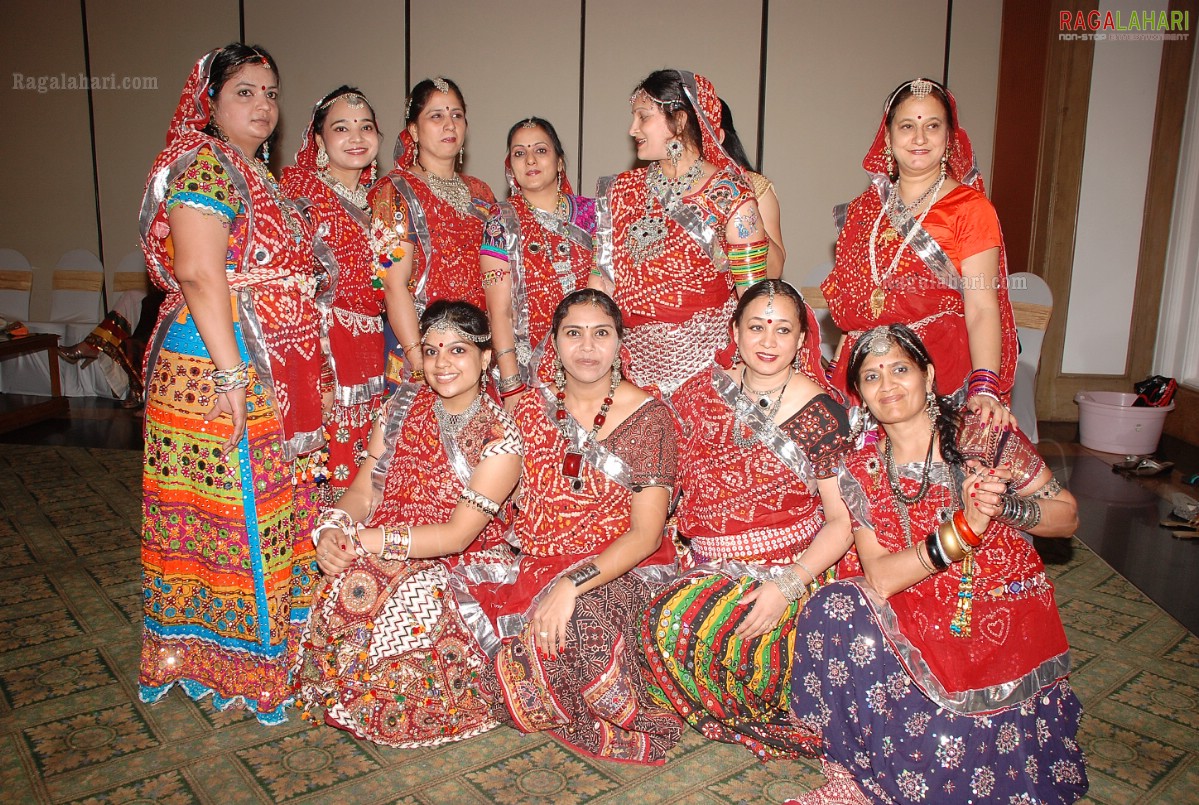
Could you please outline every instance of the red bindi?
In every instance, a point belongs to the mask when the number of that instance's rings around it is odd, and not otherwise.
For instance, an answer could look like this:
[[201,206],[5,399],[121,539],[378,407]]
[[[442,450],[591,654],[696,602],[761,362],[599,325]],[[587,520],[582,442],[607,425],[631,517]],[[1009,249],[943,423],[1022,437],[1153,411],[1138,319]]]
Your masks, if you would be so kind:
[[772,319],[767,319],[767,323],[770,324],[772,324]]
[[923,116],[919,115],[917,117],[918,120],[921,120]]
[[442,348],[444,346],[443,343],[439,342],[438,345],[439,348]]

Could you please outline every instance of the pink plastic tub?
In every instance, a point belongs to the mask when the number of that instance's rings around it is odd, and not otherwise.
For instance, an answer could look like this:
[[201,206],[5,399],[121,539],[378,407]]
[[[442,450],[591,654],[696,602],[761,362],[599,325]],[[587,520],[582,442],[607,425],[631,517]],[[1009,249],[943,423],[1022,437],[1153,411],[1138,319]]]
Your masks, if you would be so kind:
[[1080,410],[1080,440],[1084,447],[1103,452],[1125,455],[1148,455],[1156,450],[1163,428],[1166,415],[1175,408],[1173,402],[1164,407],[1132,407],[1137,395],[1130,393],[1085,391],[1077,393],[1074,399]]

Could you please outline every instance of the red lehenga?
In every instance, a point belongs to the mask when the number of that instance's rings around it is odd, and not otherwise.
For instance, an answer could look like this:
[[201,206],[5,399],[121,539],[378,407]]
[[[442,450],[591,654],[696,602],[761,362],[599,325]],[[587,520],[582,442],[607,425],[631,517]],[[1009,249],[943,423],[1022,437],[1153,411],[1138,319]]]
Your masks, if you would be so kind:
[[[718,364],[687,381],[670,399],[683,424],[679,481],[683,492],[676,513],[678,530],[690,546],[683,563],[688,572],[659,595],[643,620],[642,638],[651,671],[670,703],[707,738],[743,745],[761,759],[818,755],[820,737],[794,723],[790,716],[791,663],[799,603],[791,603],[772,630],[753,640],[742,640],[733,634],[752,609],[739,603],[743,595],[791,566],[805,551],[826,522],[815,481],[833,477],[850,443],[846,411],[827,393],[818,394],[785,422],[776,426]],[[809,334],[801,350],[803,374],[827,389],[819,362],[819,329],[808,310]],[[837,575],[835,568],[817,576],[822,583]]]
[[[847,334],[834,369],[833,384],[848,394],[848,356],[861,333],[875,326],[899,323],[911,327],[926,345],[935,363],[937,393],[951,396],[964,387],[973,367],[970,353],[963,298],[962,260],[992,248],[999,248],[998,294],[1000,317],[1000,366],[988,367],[998,372],[1001,397],[1010,399],[1018,351],[1016,330],[1008,294],[1007,265],[999,222],[993,206],[985,196],[983,179],[977,169],[973,149],[966,132],[958,125],[956,103],[950,94],[954,131],[949,143],[948,176],[962,183],[933,204],[922,226],[908,215],[907,222],[913,227],[910,239],[905,228],[897,229],[889,220],[884,208],[894,186],[888,177],[884,154],[886,126],[885,116],[862,165],[872,177],[872,186],[835,214],[843,222],[836,246],[834,268],[821,287],[836,325]],[[875,266],[870,257],[872,239]]]
[[[525,444],[525,459],[514,536],[520,547],[519,573],[513,584],[499,589],[490,611],[505,642],[496,659],[497,680],[514,725],[525,732],[545,730],[582,753],[602,759],[659,764],[681,737],[682,723],[674,712],[661,706],[651,696],[638,635],[640,617],[662,585],[674,576],[675,549],[668,539],[634,570],[580,596],[567,629],[567,649],[555,659],[539,657],[527,617],[538,597],[568,571],[592,559],[629,528],[633,490],[648,486],[674,487],[676,467],[675,424],[666,405],[650,398],[601,442],[592,444],[582,463],[580,490],[561,472],[568,443],[556,424],[554,394],[547,388],[537,388],[523,396],[513,412]],[[566,424],[581,440],[586,434],[572,418]]]
[[[512,573],[512,551],[502,539],[502,522],[493,520],[463,553],[436,559],[386,561],[373,557],[361,558],[337,577],[325,577],[318,585],[296,673],[303,705],[324,710],[326,722],[367,740],[398,747],[429,746],[469,737],[496,727],[507,716],[496,692],[492,659],[500,643],[478,600]],[[435,394],[426,387],[405,384],[386,402],[379,416],[387,444],[373,472],[374,496],[366,526],[447,523],[476,465],[490,455],[520,453],[520,439],[511,417],[485,397],[481,411],[454,437],[441,432],[433,410]]]
[[[196,700],[211,693],[216,707],[245,706],[263,723],[282,723],[294,692],[289,675],[317,571],[309,534],[316,515],[315,485],[307,472],[308,456],[323,444],[319,390],[322,365],[315,294],[319,283],[307,223],[275,183],[265,165],[203,130],[210,116],[209,73],[215,50],[195,64],[168,130],[167,145],[152,166],[141,207],[141,239],[152,282],[166,293],[146,357],[144,512],[142,531],[145,607],[139,694],[144,702],[158,701],[176,683]],[[251,364],[246,431],[230,455],[222,458],[220,449],[234,427],[227,416],[207,421],[216,394],[211,376],[215,367],[176,279],[170,211],[180,204],[217,217],[227,225],[226,272],[234,314],[233,333],[242,357]]]
[[[293,166],[282,170],[282,186],[289,196],[298,201],[316,232],[315,252],[334,282],[317,300],[321,310],[321,322],[333,375],[333,409],[326,422],[328,482],[336,498],[349,487],[362,461],[374,419],[382,402],[384,387],[383,291],[380,283],[374,283],[376,260],[369,243],[370,211],[357,206],[323,180],[316,164],[317,146],[310,121]],[[374,180],[374,165],[364,171],[359,184],[368,188]]]
[[710,81],[695,74],[692,101],[703,118],[703,159],[717,168],[704,184],[686,197],[677,214],[665,213],[659,198],[650,204],[666,228],[666,235],[643,262],[637,262],[630,232],[647,211],[647,168],[640,168],[601,179],[597,186],[597,265],[614,287],[613,297],[623,313],[626,332],[624,343],[632,355],[629,379],[641,386],[654,385],[667,396],[689,378],[709,365],[730,340],[728,324],[735,304],[734,285],[727,261],[726,224],[741,205],[756,198],[745,174],[725,154],[715,136],[721,120],[720,102]]

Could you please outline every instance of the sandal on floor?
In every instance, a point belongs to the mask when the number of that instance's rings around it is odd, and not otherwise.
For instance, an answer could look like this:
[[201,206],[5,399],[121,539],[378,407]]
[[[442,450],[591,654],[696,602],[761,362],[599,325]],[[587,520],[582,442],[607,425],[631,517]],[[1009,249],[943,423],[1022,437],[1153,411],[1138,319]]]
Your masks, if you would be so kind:
[[1141,458],[1133,457],[1112,465],[1112,471],[1126,476],[1143,477],[1155,477],[1169,473],[1174,466],[1174,462],[1159,462],[1150,457]]

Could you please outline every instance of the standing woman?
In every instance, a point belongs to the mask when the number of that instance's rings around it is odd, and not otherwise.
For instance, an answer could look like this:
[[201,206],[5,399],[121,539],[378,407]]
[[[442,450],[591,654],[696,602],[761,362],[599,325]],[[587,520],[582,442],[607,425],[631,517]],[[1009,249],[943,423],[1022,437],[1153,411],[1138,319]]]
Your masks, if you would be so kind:
[[728,369],[715,364],[686,382],[670,400],[683,423],[680,451],[688,459],[680,464],[681,499],[676,511],[678,526],[691,547],[683,561],[689,572],[661,593],[645,616],[643,634],[650,670],[669,701],[691,725],[711,739],[741,744],[761,759],[817,755],[820,742],[790,719],[791,664],[797,611],[852,545],[849,517],[837,490],[836,469],[850,444],[846,411],[830,395],[820,362],[819,333],[814,316],[799,293],[789,284],[771,278],[755,285],[743,295],[733,316],[734,334],[741,360]]
[[384,393],[383,284],[373,275],[377,264],[369,244],[370,215],[366,194],[375,177],[380,137],[373,108],[358,89],[343,85],[317,102],[293,167],[284,169],[282,186],[304,209],[318,240],[317,254],[334,281],[321,297],[322,334],[332,377],[323,378],[324,392],[333,396],[327,404],[326,432],[329,454],[327,473],[334,500],[349,487],[364,456],[372,425]]
[[155,702],[177,683],[195,700],[212,693],[216,707],[243,706],[264,723],[280,723],[293,696],[289,672],[317,573],[309,534],[315,515],[315,490],[305,456],[323,446],[319,385],[322,368],[311,235],[303,217],[277,185],[266,163],[266,147],[277,125],[279,81],[276,64],[262,48],[232,44],[203,56],[189,77],[167,135],[167,145],[152,167],[141,209],[142,244],[153,281],[167,293],[147,357],[143,543],[145,617],[139,686],[142,701]]
[[754,171],[734,125],[731,109],[725,101],[721,99],[722,124],[720,132],[722,147],[732,160],[742,168],[754,191],[762,221],[763,229],[769,241],[767,276],[772,279],[781,279],[786,255],[781,232],[781,213],[778,196],[773,183],[762,174]]
[[662,535],[676,474],[676,432],[668,406],[622,378],[621,313],[608,296],[590,288],[569,293],[556,308],[551,327],[552,337],[535,382],[538,389],[522,396],[513,412],[526,447],[514,533],[522,552],[515,581],[499,589],[490,610],[505,644],[495,659],[499,685],[514,725],[523,732],[548,731],[586,756],[658,765],[682,735],[681,719],[651,697],[639,639],[640,619],[655,594],[673,575],[674,547]]
[[466,106],[459,88],[452,80],[440,77],[422,80],[412,89],[405,111],[405,127],[397,141],[394,169],[370,193],[372,245],[383,280],[389,336],[388,379],[390,383],[405,379],[423,380],[422,359],[419,348],[418,319],[429,304],[438,299],[463,300],[485,309],[486,303],[479,272],[478,256],[484,228],[495,201],[492,191],[483,181],[457,172],[462,165],[467,128]]
[[1043,537],[1069,537],[1078,525],[1077,506],[1021,432],[996,430],[975,413],[963,412],[935,390],[935,369],[929,351],[910,328],[893,324],[865,332],[849,358],[850,383],[879,427],[848,454],[840,479],[841,494],[850,511],[863,577],[836,582],[819,589],[799,615],[790,702],[798,722],[820,736],[827,785],[798,799],[801,803],[988,802],[1071,803],[1087,792],[1084,757],[1076,739],[1082,708],[1066,677],[1070,669],[1069,645],[1043,564],[1024,532]]
[[530,358],[548,333],[554,309],[566,294],[585,285],[594,262],[595,200],[573,194],[565,172],[565,154],[555,128],[545,119],[530,117],[514,125],[509,131],[506,170],[513,195],[497,205],[497,212],[487,224],[480,259],[482,280],[491,317],[499,372],[499,393],[506,400],[512,400],[524,390],[529,379]]
[[641,386],[655,385],[667,396],[710,363],[729,342],[728,322],[740,292],[766,276],[768,245],[751,185],[720,146],[721,109],[715,90],[706,78],[681,70],[659,70],[646,77],[630,98],[633,118],[629,133],[635,140],[637,158],[651,164],[600,180],[597,189],[597,266],[590,286],[610,290],[625,316],[628,329],[625,344],[633,356],[629,379]]
[[933,352],[939,395],[954,395],[974,413],[999,426],[1016,424],[1008,408],[1017,357],[1016,331],[1007,290],[1007,269],[997,212],[986,197],[969,138],[958,122],[955,98],[939,83],[922,78],[902,84],[887,99],[882,122],[862,165],[872,177],[872,186],[836,215],[845,219],[836,246],[834,269],[821,286],[835,322],[845,333],[831,375],[835,386],[846,391],[852,379],[847,376],[845,362],[862,330],[898,322],[914,329]]

